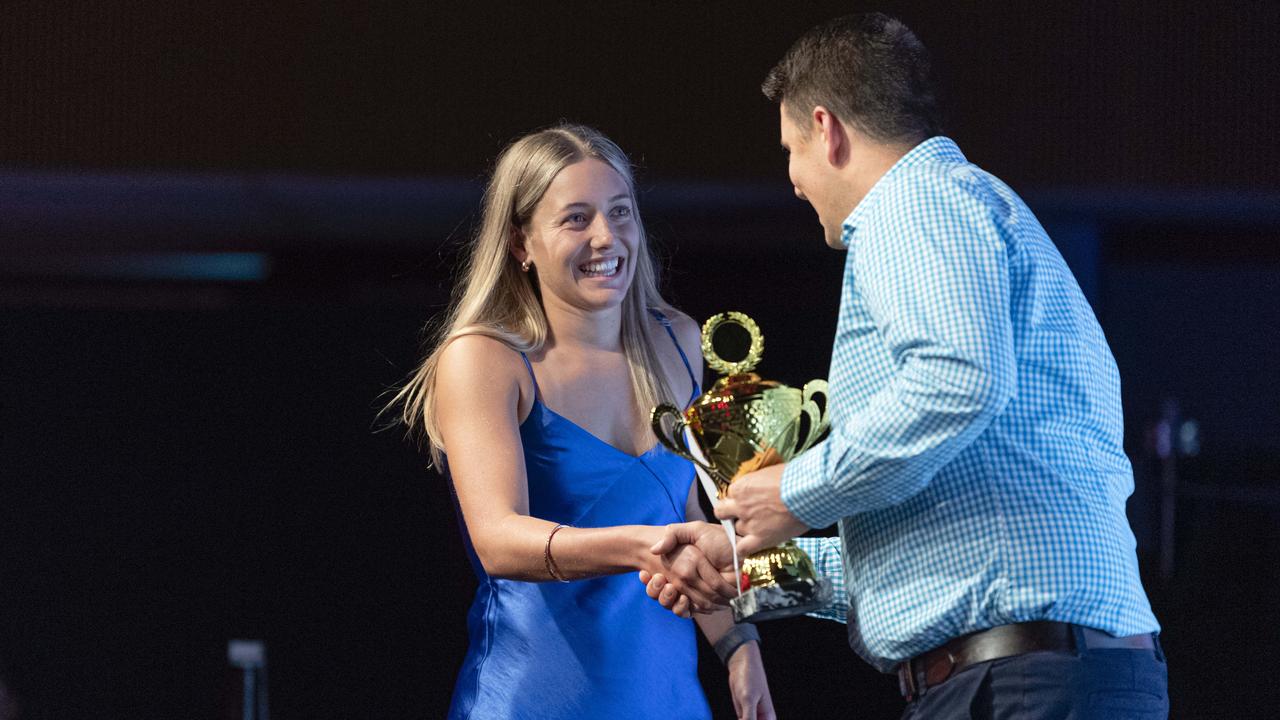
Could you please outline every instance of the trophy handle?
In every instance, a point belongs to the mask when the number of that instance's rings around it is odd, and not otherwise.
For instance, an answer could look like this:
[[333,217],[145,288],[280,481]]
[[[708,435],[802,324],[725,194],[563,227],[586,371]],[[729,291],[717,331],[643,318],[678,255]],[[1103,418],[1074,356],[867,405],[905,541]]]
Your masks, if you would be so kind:
[[[806,450],[818,441],[829,429],[830,421],[828,398],[828,384],[826,380],[817,379],[809,382],[803,387],[801,412],[809,419],[808,428],[804,437],[798,439],[795,453],[798,454]],[[815,400],[820,395],[822,402],[821,407]]]
[[[711,472],[711,467],[697,460],[688,447],[683,430],[687,424],[681,411],[671,404],[664,403],[655,407],[651,414],[651,424],[653,431],[659,442],[671,452],[700,466]],[[663,422],[669,417],[675,421],[669,426]]]

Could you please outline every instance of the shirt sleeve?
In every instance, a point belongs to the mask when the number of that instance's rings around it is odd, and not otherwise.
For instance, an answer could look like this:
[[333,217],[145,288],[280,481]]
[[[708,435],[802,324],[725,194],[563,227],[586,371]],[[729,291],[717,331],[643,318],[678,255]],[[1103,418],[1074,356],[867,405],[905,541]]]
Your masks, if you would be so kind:
[[799,547],[807,553],[814,562],[819,575],[829,578],[832,582],[834,591],[830,605],[805,614],[812,617],[836,621],[843,623],[847,622],[848,595],[844,575],[844,566],[840,539],[835,537],[799,537],[794,540]]
[[[899,504],[924,488],[935,473],[976,438],[1007,403],[1015,388],[1015,363],[1009,302],[1008,250],[991,200],[981,198],[960,180],[947,177],[897,188],[883,197],[874,217],[854,240],[845,293],[857,291],[895,366],[889,381],[853,413],[834,408],[830,437],[788,463],[782,476],[782,499],[792,513],[811,527],[825,527],[841,517]],[[859,363],[837,337],[834,363]]]

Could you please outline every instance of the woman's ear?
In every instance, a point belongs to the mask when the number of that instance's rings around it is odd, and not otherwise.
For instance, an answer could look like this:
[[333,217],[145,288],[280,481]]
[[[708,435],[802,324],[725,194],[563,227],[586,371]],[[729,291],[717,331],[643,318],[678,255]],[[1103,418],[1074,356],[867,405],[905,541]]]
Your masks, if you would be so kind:
[[528,261],[528,251],[526,245],[525,236],[523,232],[520,228],[512,226],[509,232],[509,250],[518,263],[523,264]]

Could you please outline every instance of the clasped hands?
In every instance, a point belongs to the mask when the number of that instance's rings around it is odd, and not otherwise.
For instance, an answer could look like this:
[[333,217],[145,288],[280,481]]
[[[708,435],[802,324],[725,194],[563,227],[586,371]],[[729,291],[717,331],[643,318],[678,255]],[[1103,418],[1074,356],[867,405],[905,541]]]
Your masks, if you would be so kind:
[[[739,579],[733,569],[733,549],[723,527],[706,522],[695,521],[666,526],[663,537],[649,549],[660,561],[654,570],[640,570],[640,579],[646,586],[646,593],[664,607],[683,617],[690,617],[693,612],[713,612],[738,595]],[[737,478],[730,486],[728,497],[719,501],[715,514],[720,519],[735,519],[739,558],[790,539],[808,530],[807,526],[790,513],[781,500],[780,487],[783,464],[775,464]]]

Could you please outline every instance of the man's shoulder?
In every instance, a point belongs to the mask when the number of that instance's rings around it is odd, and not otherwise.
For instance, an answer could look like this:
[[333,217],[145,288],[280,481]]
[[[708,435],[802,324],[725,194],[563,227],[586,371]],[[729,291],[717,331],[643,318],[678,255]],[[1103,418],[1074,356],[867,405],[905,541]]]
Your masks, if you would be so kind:
[[928,222],[956,211],[991,213],[997,216],[1008,216],[1011,202],[1020,202],[1013,190],[995,176],[971,162],[961,159],[945,159],[912,165],[894,176],[868,219],[872,221],[901,223],[905,218]]
[[992,175],[975,164],[962,158],[940,158],[903,168],[901,172],[896,174],[890,187],[891,193],[927,192],[943,196],[951,194],[964,195],[975,187],[996,180]]

